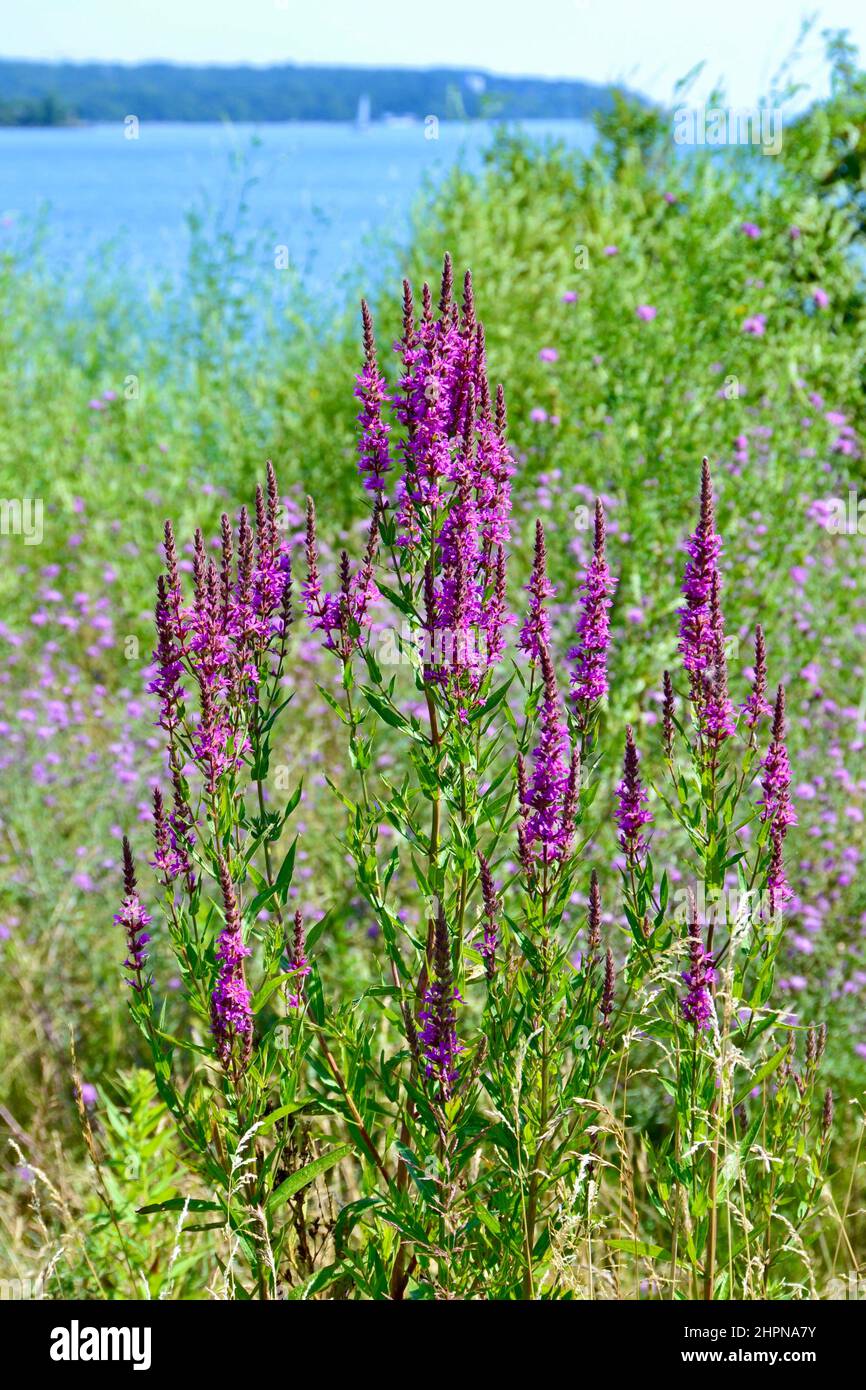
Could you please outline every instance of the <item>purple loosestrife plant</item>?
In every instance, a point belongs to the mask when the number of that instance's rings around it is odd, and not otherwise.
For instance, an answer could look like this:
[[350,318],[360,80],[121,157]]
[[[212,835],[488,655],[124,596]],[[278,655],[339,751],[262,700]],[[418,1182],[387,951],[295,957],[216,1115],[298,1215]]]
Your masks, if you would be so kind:
[[[597,720],[608,686],[612,579],[599,503],[593,555],[580,587],[576,653],[563,660],[547,605],[552,596],[540,523],[529,575],[510,554],[512,463],[502,390],[487,381],[485,338],[468,273],[458,305],[448,258],[437,303],[425,284],[417,307],[407,283],[393,389],[376,353],[371,314],[363,305],[364,363],[357,381],[359,492],[370,510],[360,561],[343,552],[326,589],[313,502],[308,505],[302,599],[322,698],[349,750],[327,770],[344,833],[332,833],[337,881],[314,877],[308,891],[332,909],[308,926],[293,889],[297,843],[288,826],[303,794],[270,777],[291,692],[292,577],[274,470],[235,526],[224,516],[214,552],[196,532],[188,597],[170,525],[157,597],[153,686],[166,747],[165,782],[153,791],[154,869],[163,894],[153,954],[128,844],[124,849],[123,927],[130,1011],[148,1044],[159,1094],[175,1124],[207,1230],[229,1232],[227,1264],[243,1298],[303,1297],[531,1299],[591,1295],[591,1279],[626,1288],[637,1258],[670,1297],[777,1291],[799,1268],[788,1230],[804,1241],[821,1193],[831,1130],[814,1105],[823,1034],[814,1031],[799,1072],[794,1030],[770,1005],[785,891],[782,843],[793,818],[781,691],[764,760],[756,752],[765,705],[767,654],[759,631],[753,687],[735,720],[725,656],[721,563],[708,464],[703,465],[699,524],[689,541],[679,636],[685,679],[664,672],[658,785],[629,724],[618,782]],[[684,915],[653,868],[665,809],[675,828],[678,877],[691,877]],[[747,1198],[748,1224],[720,1221],[732,1172]],[[508,653],[510,592],[528,592],[523,623]],[[163,1003],[167,951],[182,987]],[[349,950],[337,951],[341,933],[364,921]],[[652,1125],[634,1128],[635,1093]],[[631,1201],[635,1176],[649,1190],[647,1203]],[[176,1196],[144,1210],[177,1211]]]
[[761,807],[760,818],[769,833],[770,847],[770,860],[767,879],[770,911],[774,917],[793,897],[784,869],[783,846],[789,827],[798,821],[790,797],[790,767],[785,741],[785,688],[779,684],[773,711],[772,736],[767,753],[761,765],[762,771],[761,781],[762,797],[758,803]]
[[[133,1016],[147,1039],[160,1092],[182,1136],[185,1159],[217,1197],[212,1206],[246,1243],[253,1290],[263,1297],[273,1296],[282,1241],[280,1183],[298,1184],[310,1154],[307,1134],[283,1120],[304,1083],[305,1055],[315,1041],[336,1087],[344,1083],[336,1056],[296,1004],[313,969],[305,949],[303,928],[296,925],[291,975],[281,962],[297,844],[274,857],[302,793],[300,786],[277,807],[270,804],[267,786],[276,719],[289,703],[285,667],[292,622],[292,586],[288,544],[280,537],[277,480],[269,465],[266,487],[257,489],[254,524],[242,509],[236,529],[222,517],[218,566],[208,558],[202,533],[195,533],[191,602],[183,595],[172,527],[165,531],[166,574],[158,582],[153,688],[166,744],[166,767],[172,790],[170,812],[160,786],[153,793],[154,866],[164,889],[165,944],[175,955],[185,1006],[198,1021],[195,1041],[171,1036],[154,998],[163,975],[147,960],[155,978],[144,977],[148,920],[135,887],[131,852],[125,844],[125,900],[116,920],[126,930]],[[247,1174],[250,1139],[266,1122],[272,1161]],[[331,1146],[317,1162],[327,1167],[351,1151],[347,1144]],[[184,1057],[204,1053],[212,1062],[203,1070],[184,1067]],[[298,1240],[306,1242],[304,1210],[297,1208]],[[362,1148],[369,1140],[362,1121],[356,1122]],[[276,1042],[285,1032],[292,1038],[288,1051]]]
[[392,467],[389,444],[390,426],[382,420],[383,407],[390,403],[385,380],[377,361],[373,321],[366,301],[362,301],[365,362],[357,380],[355,393],[363,405],[358,420],[360,426],[359,451],[359,469],[366,488],[372,492],[382,492],[385,486],[385,477]]
[[425,1075],[431,1082],[440,1101],[447,1102],[453,1094],[458,1078],[457,1059],[463,1049],[457,1037],[455,1004],[461,999],[453,978],[449,932],[444,913],[440,906],[435,925],[432,978],[424,993],[423,1004],[418,1016],[423,1026],[419,1039]]
[[568,857],[573,839],[580,768],[578,751],[571,749],[552,659],[547,647],[540,649],[540,661],[543,683],[540,717],[540,738],[533,753],[534,769],[522,802],[522,809],[525,819],[523,843],[532,861],[545,867]]
[[556,589],[547,577],[546,547],[543,523],[536,520],[534,558],[530,580],[526,587],[530,597],[525,619],[520,632],[519,647],[533,663],[540,661],[542,649],[551,646],[551,624],[546,605],[548,600],[555,595]]
[[733,713],[727,686],[724,628],[721,614],[719,561],[722,551],[722,542],[715,529],[714,505],[709,463],[706,458],[702,462],[699,523],[686,545],[688,555],[683,582],[684,607],[680,611],[680,650],[690,686],[690,693],[699,739],[712,750],[733,733]]
[[683,1018],[697,1030],[704,1030],[710,1028],[713,1017],[711,986],[715,978],[712,957],[705,951],[702,939],[701,926],[697,916],[697,910],[694,906],[689,919],[689,950],[690,968],[682,973],[682,978],[689,989],[681,1003]]
[[[807,1082],[791,1073],[793,1092],[785,1081],[770,1097],[766,1086],[752,1089],[759,1118],[737,1114],[727,1077],[755,1048],[769,1073],[790,1053],[795,1038],[782,1017],[766,1012],[782,937],[781,910],[789,899],[782,860],[782,842],[793,817],[789,796],[790,772],[785,744],[784,691],[778,690],[769,751],[758,764],[755,747],[760,723],[766,716],[767,656],[762,628],[756,632],[752,686],[741,707],[738,731],[728,690],[721,602],[721,541],[716,531],[709,465],[703,460],[699,524],[690,539],[683,591],[687,602],[680,613],[680,646],[692,710],[694,742],[676,718],[676,693],[669,673],[664,678],[662,732],[664,758],[675,794],[660,794],[694,853],[694,885],[686,890],[684,910],[669,918],[667,875],[660,884],[652,940],[655,963],[642,958],[632,980],[666,980],[666,1027],[678,1040],[673,1084],[679,1116],[675,1139],[676,1161],[686,1163],[672,1189],[662,1177],[673,1230],[679,1235],[678,1204],[685,1202],[699,1240],[691,1254],[690,1286],[707,1298],[714,1298],[729,1246],[720,1260],[720,1247],[725,1241],[718,1218],[721,1151],[746,1126],[746,1146],[762,1122],[783,1151],[793,1130],[802,1129],[800,1142],[813,1174],[825,1160],[822,1146],[814,1147],[809,1108],[814,1066]],[[766,1250],[774,1248],[773,1210],[779,1194],[777,1172],[762,1195],[752,1198],[766,1215]],[[814,1192],[789,1170],[804,1213],[814,1211]],[[667,950],[688,954],[688,967],[672,977],[667,966]]]
[[608,693],[607,659],[610,642],[610,625],[609,614],[617,581],[611,575],[606,557],[605,544],[606,540],[604,510],[599,498],[595,508],[594,539],[593,554],[580,588],[580,614],[577,624],[577,643],[569,655],[575,663],[571,679],[571,692],[581,730],[587,729],[591,709]]
[[246,979],[244,962],[253,952],[244,944],[242,925],[235,892],[227,865],[220,859],[219,872],[225,918],[225,926],[218,939],[216,951],[218,966],[217,980],[211,995],[211,1026],[216,1045],[216,1053],[221,1063],[237,1081],[249,1062],[252,1050],[253,1026],[250,991]]
[[639,769],[640,761],[631,726],[626,729],[626,736],[622,778],[617,787],[617,800],[616,821],[619,828],[619,845],[625,857],[627,869],[639,872],[645,859],[648,847],[643,829],[652,822],[652,816],[647,807],[648,795],[642,781]]
[[147,929],[152,920],[142,905],[138,892],[133,856],[128,839],[124,836],[122,841],[124,898],[121,909],[114,919],[117,924],[123,927],[126,935],[127,955],[123,965],[130,974],[126,982],[138,995],[143,995],[151,983],[145,974],[150,936]]

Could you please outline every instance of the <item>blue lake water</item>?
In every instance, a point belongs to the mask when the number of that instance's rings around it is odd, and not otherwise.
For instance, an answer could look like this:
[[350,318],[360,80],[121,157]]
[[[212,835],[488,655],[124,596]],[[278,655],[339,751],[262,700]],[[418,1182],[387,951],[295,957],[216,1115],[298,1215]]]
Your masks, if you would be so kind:
[[[439,179],[459,159],[477,169],[495,128],[488,123],[441,122],[434,138],[422,122],[407,124],[373,124],[364,129],[334,122],[262,125],[144,124],[132,140],[122,124],[63,129],[0,129],[0,242],[26,240],[35,221],[41,221],[45,261],[73,274],[99,268],[103,248],[111,242],[127,267],[147,280],[180,274],[187,256],[190,236],[184,215],[193,207],[201,211],[210,225],[233,233],[239,226],[267,259],[280,247],[316,292],[350,269],[375,265],[385,245],[398,245],[406,239],[410,210],[426,179]],[[533,136],[555,138],[583,151],[592,145],[592,126],[582,121],[528,122],[522,127]]]

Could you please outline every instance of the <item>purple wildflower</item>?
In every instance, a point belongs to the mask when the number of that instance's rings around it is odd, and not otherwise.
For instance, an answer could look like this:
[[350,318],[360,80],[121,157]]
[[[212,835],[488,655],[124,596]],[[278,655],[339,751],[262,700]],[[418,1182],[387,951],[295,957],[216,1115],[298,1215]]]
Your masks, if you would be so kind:
[[299,910],[295,912],[292,943],[292,953],[289,965],[289,971],[293,977],[295,985],[295,992],[287,997],[287,1003],[290,1008],[300,1008],[303,1002],[304,992],[304,980],[311,972],[311,967],[306,956],[305,927],[302,912]]
[[770,827],[770,859],[767,882],[771,913],[776,914],[793,896],[785,874],[783,848],[789,825],[796,824],[797,818],[790,799],[791,774],[785,740],[785,700],[784,687],[779,685],[774,708],[771,742],[762,764],[761,784],[763,795],[758,803],[761,807],[761,821]]
[[609,1028],[614,1006],[615,984],[615,968],[612,950],[608,948],[606,952],[604,979],[600,1004],[600,1011],[602,1016],[601,1031],[603,1044],[605,1035]]
[[160,704],[159,723],[172,740],[179,723],[178,706],[184,698],[185,693],[181,686],[183,671],[182,650],[178,635],[177,601],[165,578],[161,575],[157,582],[157,598],[155,614],[155,624],[157,632],[157,647],[153,654],[158,674],[148,683],[148,690],[158,696]]
[[762,807],[761,820],[784,831],[798,820],[790,800],[790,788],[791,774],[785,740],[786,727],[784,686],[779,685],[777,692],[773,714],[772,736],[767,753],[762,763],[763,774],[761,780],[763,797],[758,804]]
[[114,916],[115,923],[124,927],[126,933],[127,955],[123,963],[125,968],[132,972],[132,978],[127,978],[126,983],[139,994],[143,993],[150,982],[144,975],[147,958],[146,946],[151,939],[146,929],[152,920],[143,907],[138,894],[133,856],[128,839],[125,835],[122,842],[123,864],[124,898],[120,912]]
[[686,603],[679,611],[680,621],[679,649],[690,680],[691,695],[699,727],[715,745],[733,732],[733,708],[728,695],[724,631],[720,601],[721,582],[718,563],[722,548],[721,538],[716,533],[711,479],[708,459],[702,461],[702,471],[699,524],[686,545],[689,558],[686,564],[682,588]]
[[359,444],[359,468],[366,489],[375,492],[383,492],[385,475],[392,467],[389,446],[390,426],[382,420],[382,407],[389,403],[385,379],[378,366],[372,317],[366,300],[362,300],[362,311],[365,363],[357,378],[355,393],[363,404],[358,419],[361,429]]
[[658,311],[656,307],[648,304],[642,304],[636,307],[636,314],[639,319],[643,321],[651,321],[655,319]]
[[533,860],[539,859],[545,864],[566,859],[570,853],[574,829],[574,815],[579,767],[569,749],[569,740],[562,712],[553,664],[547,646],[540,648],[540,661],[544,687],[541,708],[539,741],[533,753],[534,769],[528,786],[524,785],[520,794],[525,823],[525,848]]
[[784,830],[781,826],[773,825],[770,832],[770,858],[767,874],[767,887],[770,913],[774,918],[794,896],[788,883],[784,865]]
[[754,673],[751,690],[747,699],[742,706],[746,726],[752,735],[763,717],[772,713],[772,708],[766,698],[767,673],[765,641],[762,627],[757,624],[755,636],[755,656]]
[[640,761],[631,726],[627,726],[623,771],[623,777],[617,787],[617,801],[616,820],[620,830],[619,843],[630,869],[639,868],[648,848],[642,829],[652,821],[651,813],[646,809],[648,797],[640,776],[639,767]]
[[424,1006],[419,1012],[419,1019],[423,1026],[419,1038],[425,1075],[434,1081],[439,1091],[439,1098],[444,1102],[452,1096],[458,1077],[457,1059],[463,1048],[457,1038],[455,1001],[460,1002],[460,997],[453,980],[449,934],[444,912],[440,904],[434,927],[433,979],[424,993]]
[[663,736],[663,743],[665,756],[669,761],[673,756],[675,705],[673,685],[668,671],[663,672],[663,714],[662,718]]
[[[505,547],[509,538],[511,457],[505,439],[505,403],[499,386],[494,409],[487,377],[483,326],[476,321],[471,275],[465,276],[462,315],[454,301],[452,261],[445,257],[438,318],[434,317],[429,288],[424,288],[422,317],[416,321],[411,289],[404,281],[403,335],[398,345],[403,367],[395,410],[406,434],[401,447],[404,469],[396,493],[398,542],[405,550],[408,569],[431,560],[431,573],[424,582],[428,650],[424,677],[447,691],[464,720],[486,672],[498,659],[504,647],[504,628],[511,616],[505,612]],[[435,537],[431,558],[429,540],[431,530]]]
[[710,1028],[714,1013],[711,986],[715,978],[712,955],[705,951],[695,903],[692,898],[689,925],[690,968],[682,973],[682,978],[689,990],[680,1003],[684,1021],[691,1023],[697,1032]]
[[556,594],[556,588],[547,577],[545,536],[542,521],[536,520],[534,560],[530,583],[525,587],[530,596],[527,614],[520,633],[519,642],[520,649],[526,653],[532,662],[539,660],[542,646],[549,646],[551,638],[551,624],[545,601]]
[[166,817],[163,797],[159,787],[153,788],[153,816],[155,851],[151,864],[163,874],[166,881],[171,882],[182,876],[188,892],[193,893],[196,883],[196,873],[191,857],[191,851],[195,843],[192,813],[186,800],[179,772],[175,768],[172,773],[174,796],[173,811]]
[[244,959],[252,954],[243,941],[242,925],[235,892],[227,864],[220,857],[219,872],[225,915],[225,926],[218,939],[216,954],[218,965],[217,980],[211,996],[211,1026],[218,1058],[225,1069],[237,1080],[248,1064],[252,1049],[253,1029],[250,991],[245,978]]
[[591,872],[590,889],[587,917],[588,933],[588,964],[590,968],[594,965],[601,943],[601,922],[602,914],[600,890],[597,872],[594,868]]
[[595,702],[608,692],[607,655],[610,639],[609,611],[612,605],[612,597],[617,581],[611,576],[605,554],[605,519],[601,499],[596,499],[593,556],[580,587],[581,612],[577,624],[577,644],[568,655],[577,663],[571,678],[571,696],[574,701]]

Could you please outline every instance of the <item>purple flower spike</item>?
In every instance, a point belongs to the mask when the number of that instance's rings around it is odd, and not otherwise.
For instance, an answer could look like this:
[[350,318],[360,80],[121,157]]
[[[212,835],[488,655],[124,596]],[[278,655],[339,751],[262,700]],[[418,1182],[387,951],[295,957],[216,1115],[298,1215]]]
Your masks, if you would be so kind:
[[252,1051],[253,1029],[250,991],[245,978],[244,959],[252,954],[243,941],[242,924],[234,888],[226,862],[220,858],[219,871],[225,914],[225,927],[218,939],[216,954],[218,965],[217,981],[211,997],[211,1025],[218,1057],[224,1068],[238,1080],[248,1064]]
[[763,774],[761,780],[763,797],[758,804],[762,806],[761,817],[762,822],[770,822],[773,828],[781,831],[783,836],[789,826],[797,823],[797,817],[790,800],[790,789],[791,774],[785,739],[786,728],[784,687],[780,685],[777,692],[773,715],[772,736],[768,751],[762,763]]
[[685,567],[682,589],[686,602],[680,611],[680,636],[679,647],[690,682],[691,696],[698,728],[715,747],[734,732],[733,707],[728,694],[724,628],[720,600],[721,582],[718,564],[722,549],[721,539],[716,532],[711,478],[708,459],[703,458],[699,524],[686,546],[689,557]]
[[555,673],[548,648],[541,646],[540,660],[544,686],[540,719],[541,730],[539,741],[533,753],[534,769],[531,779],[521,792],[522,807],[525,818],[524,847],[533,862],[539,860],[545,864],[566,859],[571,851],[579,780],[579,763],[571,752],[558,692]]
[[605,518],[601,500],[597,498],[595,510],[595,527],[593,556],[581,585],[581,610],[577,625],[577,644],[568,655],[577,662],[571,680],[572,700],[590,703],[603,697],[608,692],[607,657],[610,639],[609,611],[612,605],[612,597],[617,581],[611,576],[605,554]]
[[705,951],[695,903],[692,898],[689,927],[690,969],[681,973],[682,977],[689,990],[681,1002],[682,1015],[686,1022],[691,1023],[697,1032],[710,1028],[714,1015],[713,1001],[710,987],[715,979],[715,973],[712,956]]
[[542,521],[536,520],[534,560],[530,581],[526,588],[530,596],[527,614],[520,633],[519,646],[533,662],[540,660],[541,646],[549,646],[551,638],[551,624],[545,601],[554,596],[557,590],[547,577],[545,536]]
[[424,285],[422,315],[417,322],[411,287],[404,281],[403,335],[396,346],[403,364],[394,410],[405,431],[401,449],[404,470],[394,494],[398,544],[405,550],[407,567],[419,573],[430,559],[433,574],[425,584],[426,638],[425,680],[441,686],[465,721],[485,674],[504,650],[504,628],[512,620],[505,607],[505,551],[510,529],[510,478],[515,468],[506,444],[504,395],[498,386],[494,408],[487,376],[484,331],[476,316],[471,274],[465,274],[462,313],[455,301],[452,262],[445,258],[437,319],[428,286]]
[[361,433],[358,447],[360,472],[367,490],[379,493],[383,492],[385,475],[392,467],[389,445],[390,426],[382,420],[382,407],[389,403],[385,379],[378,366],[372,317],[366,300],[362,300],[362,311],[365,363],[356,380],[355,394],[363,404],[358,417]]
[[302,912],[297,910],[294,917],[294,922],[291,960],[289,966],[295,986],[295,992],[287,997],[287,1003],[290,1008],[299,1008],[303,1005],[304,991],[304,980],[311,972],[311,967],[306,956],[305,927]]
[[630,869],[639,868],[649,847],[643,835],[643,827],[653,822],[651,814],[646,808],[648,798],[639,773],[639,755],[634,740],[632,728],[627,726],[623,776],[617,788],[617,802],[616,819],[620,830],[619,843]]
[[115,923],[124,927],[126,934],[127,956],[123,963],[133,976],[125,981],[137,994],[142,994],[150,982],[144,975],[147,958],[146,946],[150,939],[146,929],[152,920],[143,907],[138,894],[133,856],[128,839],[125,835],[122,842],[123,862],[124,900],[120,911],[114,918]]
[[460,997],[453,980],[449,934],[444,912],[440,905],[435,923],[433,965],[433,980],[424,993],[424,1006],[418,1015],[423,1026],[419,1038],[425,1075],[436,1083],[441,1101],[447,1101],[452,1095],[458,1078],[457,1059],[463,1048],[457,1038],[455,1001],[459,1003]]
[[755,636],[755,657],[754,674],[751,691],[742,707],[745,718],[745,723],[751,736],[763,717],[772,713],[772,708],[766,699],[767,673],[765,640],[762,627],[757,624]]

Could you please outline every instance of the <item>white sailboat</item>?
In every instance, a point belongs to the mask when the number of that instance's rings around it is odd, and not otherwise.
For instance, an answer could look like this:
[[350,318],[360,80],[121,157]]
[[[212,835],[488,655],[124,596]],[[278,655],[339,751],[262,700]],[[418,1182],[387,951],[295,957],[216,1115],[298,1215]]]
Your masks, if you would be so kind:
[[360,131],[366,130],[369,127],[371,119],[371,101],[369,95],[365,93],[360,96],[356,116],[356,128]]

